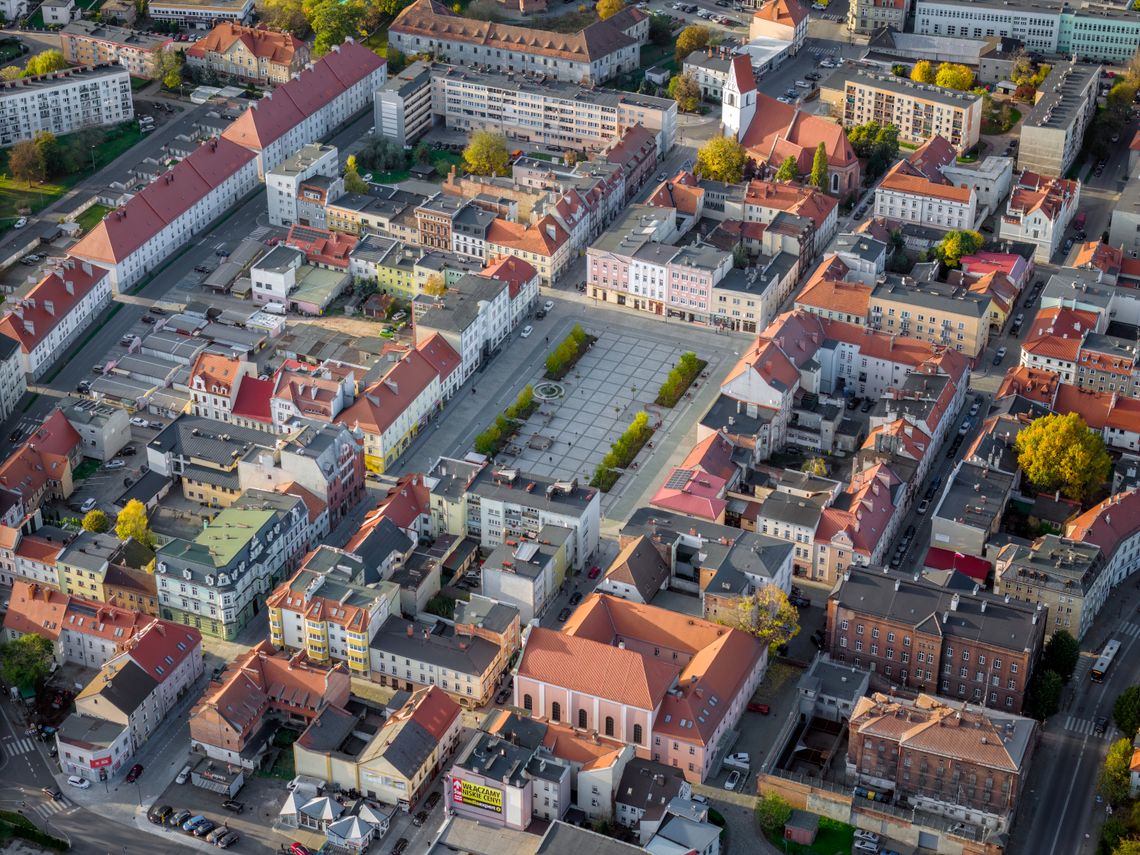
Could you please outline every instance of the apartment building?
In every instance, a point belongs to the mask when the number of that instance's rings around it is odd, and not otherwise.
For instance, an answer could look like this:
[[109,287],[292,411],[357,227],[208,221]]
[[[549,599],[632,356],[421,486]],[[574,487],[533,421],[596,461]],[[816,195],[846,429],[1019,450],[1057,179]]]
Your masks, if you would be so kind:
[[319,176],[329,180],[329,188],[324,194],[326,201],[331,201],[343,194],[343,180],[340,175],[338,151],[335,146],[311,143],[300,149],[277,166],[265,173],[269,221],[275,226],[290,226],[295,225],[324,227],[299,214],[307,201],[316,197],[319,191],[304,187],[306,183]]
[[433,105],[432,64],[421,60],[413,63],[391,78],[375,93],[374,114],[374,125],[376,133],[403,147],[411,146],[432,127],[434,120]]
[[111,298],[111,278],[104,268],[72,258],[66,258],[27,292],[22,299],[10,300],[5,303],[6,312],[0,319],[0,333],[17,343],[21,373],[32,380],[41,377],[73,341],[80,336]]
[[45,500],[66,500],[74,490],[73,472],[83,458],[82,438],[60,410],[56,409],[0,465],[0,483],[3,487],[4,511],[3,520],[8,526],[18,527],[23,521],[25,514],[34,514]]
[[937,134],[945,138],[959,155],[976,145],[980,137],[982,117],[982,98],[974,94],[916,82],[893,75],[859,69],[848,71],[841,69],[820,84],[820,99],[830,106],[832,114],[847,128],[871,121],[893,125],[899,129],[899,141],[919,146]]
[[921,810],[987,827],[1006,830],[1010,827],[1038,742],[1036,721],[1003,710],[979,708],[974,704],[922,694],[912,700],[878,694],[858,699],[848,725],[847,783],[878,791],[888,789]]
[[1126,183],[1112,211],[1109,229],[1109,241],[1112,246],[1120,248],[1131,259],[1140,258],[1140,180],[1134,179]]
[[707,48],[695,51],[684,59],[682,73],[693,80],[700,88],[702,100],[717,102],[722,100],[724,87],[729,75],[729,71],[733,63],[733,54],[724,49]]
[[1024,710],[1026,690],[1049,630],[1046,610],[1032,602],[1005,601],[1001,591],[973,593],[954,591],[909,574],[875,569],[844,572],[840,584],[827,600],[828,649],[833,659],[871,672],[871,687],[885,692],[897,688],[952,697],[964,702],[1015,713]]
[[872,289],[869,299],[868,325],[872,329],[916,338],[934,345],[951,348],[972,359],[978,357],[988,345],[990,333],[989,313],[990,297],[961,287],[952,287],[937,282],[919,282],[894,274],[890,274]]
[[487,257],[510,255],[532,264],[539,275],[541,284],[551,286],[558,280],[574,258],[574,253],[578,248],[573,245],[569,234],[553,215],[548,214],[529,226],[518,223],[496,218],[487,230],[484,248]]
[[755,10],[749,22],[749,40],[771,39],[790,43],[790,55],[795,56],[806,42],[809,14],[804,5],[797,0],[755,0]]
[[250,27],[229,21],[221,21],[207,34],[184,51],[187,64],[200,73],[205,72],[221,78],[265,85],[284,84],[309,64],[310,53],[307,45],[290,33],[273,31],[262,26]]
[[220,21],[229,21],[240,25],[248,23],[251,19],[254,8],[254,0],[159,0],[147,8],[148,15],[155,20],[174,22],[191,28],[200,29],[212,28]]
[[415,307],[416,342],[420,345],[439,335],[459,356],[459,384],[466,382],[495,348],[499,346],[514,328],[510,288],[507,282],[485,276],[467,275],[457,281],[444,295],[425,302],[424,308]]
[[932,181],[910,169],[905,160],[896,163],[878,185],[875,192],[874,215],[896,221],[907,222],[943,229],[973,229],[977,212],[977,198],[973,188]]
[[660,155],[671,151],[676,137],[677,114],[675,101],[631,92],[583,87],[579,84],[506,73],[485,72],[466,67],[435,65],[431,69],[432,101],[431,111],[447,127],[458,131],[491,130],[523,143],[587,151],[603,151],[631,128],[640,125],[655,136]]
[[[680,767],[689,781],[703,781],[712,771],[721,736],[735,727],[765,670],[768,654],[754,636],[707,621],[605,595],[589,594],[560,632],[533,626],[524,640],[513,689],[513,705],[531,712],[537,718],[595,731],[633,746],[637,756]],[[630,675],[628,679],[613,679],[618,674]]]
[[170,49],[173,39],[169,36],[160,36],[81,19],[67,24],[59,31],[62,53],[69,64],[80,65],[118,64],[127,70],[131,76],[154,79],[160,75],[159,65],[162,51]]
[[1106,572],[1107,558],[1095,543],[1086,543],[1052,534],[1038,538],[1030,544],[1006,544],[996,554],[994,592],[1047,609],[1049,635],[1063,628],[1078,639],[1082,639],[1109,596],[1111,587]]
[[847,27],[850,32],[869,35],[882,28],[903,32],[909,7],[907,0],[855,0],[849,6],[847,18]]
[[1083,146],[1087,129],[1096,111],[1102,68],[1097,64],[1069,62],[1056,64],[1039,87],[1040,96],[1021,124],[1020,143],[1017,154],[1017,166],[1019,170],[1060,177],[1066,174]]
[[1018,177],[1000,222],[999,237],[1005,239],[1034,245],[1034,261],[1048,263],[1062,244],[1067,227],[1077,212],[1080,202],[1081,185],[1079,181],[1060,178],[1051,178],[1027,170]]
[[1127,10],[1087,0],[1071,4],[1033,2],[1033,0],[968,0],[964,4],[948,0],[915,0],[915,33],[940,36],[980,38],[997,36],[1019,39],[1030,52],[1114,63],[1127,63],[1133,56],[1136,44],[1140,42],[1140,21]]
[[0,420],[7,419],[15,410],[17,404],[27,389],[27,372],[25,368],[21,342],[5,330],[6,322],[0,317]]
[[43,130],[59,137],[85,128],[116,124],[133,120],[134,110],[128,70],[118,65],[109,64],[70,69],[32,77],[0,81],[0,149],[31,138]]
[[648,15],[636,9],[628,9],[604,21],[599,21],[576,33],[568,34],[477,20],[460,16],[434,0],[417,0],[399,14],[389,28],[391,44],[406,55],[431,54],[457,66],[495,71],[544,75],[553,80],[597,85],[619,74],[636,70],[640,63],[640,47],[648,41]]

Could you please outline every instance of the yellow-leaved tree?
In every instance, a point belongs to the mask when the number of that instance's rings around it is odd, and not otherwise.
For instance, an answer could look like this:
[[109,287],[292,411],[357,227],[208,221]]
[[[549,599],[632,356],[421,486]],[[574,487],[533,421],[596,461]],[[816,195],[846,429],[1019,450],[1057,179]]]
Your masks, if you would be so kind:
[[1036,419],[1019,433],[1015,442],[1020,467],[1031,484],[1042,492],[1060,490],[1066,497],[1078,501],[1088,498],[1105,484],[1112,467],[1112,461],[1099,434],[1092,431],[1080,415],[1071,412],[1063,414],[1052,414]]
[[463,154],[465,167],[470,173],[487,176],[500,176],[508,174],[509,156],[505,137],[486,130],[475,131]]
[[735,140],[721,135],[710,140],[698,151],[695,169],[696,175],[711,180],[734,184],[742,181],[746,158],[745,149]]

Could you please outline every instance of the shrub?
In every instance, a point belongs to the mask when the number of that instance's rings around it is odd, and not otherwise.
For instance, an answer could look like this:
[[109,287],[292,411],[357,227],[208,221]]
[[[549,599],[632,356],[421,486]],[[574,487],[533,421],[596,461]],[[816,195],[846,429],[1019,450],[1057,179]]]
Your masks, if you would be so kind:
[[673,368],[660,388],[655,401],[658,406],[671,408],[677,403],[708,363],[698,358],[694,352],[684,352],[677,365]]
[[586,351],[593,340],[580,326],[576,324],[569,334],[548,356],[545,363],[546,375],[548,379],[557,380],[562,379],[571,369]]
[[622,435],[617,439],[596,469],[590,484],[607,493],[620,477],[621,472],[617,471],[628,466],[653,434],[654,430],[649,424],[648,413],[640,412]]

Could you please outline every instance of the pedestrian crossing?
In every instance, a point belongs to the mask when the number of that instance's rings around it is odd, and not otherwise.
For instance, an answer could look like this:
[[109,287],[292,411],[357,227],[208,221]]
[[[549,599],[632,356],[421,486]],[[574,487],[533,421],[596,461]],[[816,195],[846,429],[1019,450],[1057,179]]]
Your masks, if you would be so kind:
[[1132,638],[1140,637],[1140,625],[1130,622],[1124,622],[1117,631],[1117,632]]
[[809,52],[818,56],[823,56],[832,55],[836,53],[838,49],[834,46],[830,47],[814,46],[809,48]]
[[28,808],[25,812],[31,812],[45,819],[67,810],[74,806],[65,798],[60,800],[49,800],[35,804]]
[[258,226],[251,231],[249,235],[249,239],[259,240],[269,234],[272,228],[268,226]]
[[[1080,735],[1093,735],[1095,728],[1095,721],[1090,718],[1084,718],[1066,714],[1063,727],[1067,731]],[[1105,735],[1105,739],[1111,736],[1112,728],[1110,724],[1108,731]]]
[[34,750],[34,742],[32,738],[26,737],[13,737],[9,736],[4,738],[3,744],[4,752],[9,756],[13,757],[28,753]]

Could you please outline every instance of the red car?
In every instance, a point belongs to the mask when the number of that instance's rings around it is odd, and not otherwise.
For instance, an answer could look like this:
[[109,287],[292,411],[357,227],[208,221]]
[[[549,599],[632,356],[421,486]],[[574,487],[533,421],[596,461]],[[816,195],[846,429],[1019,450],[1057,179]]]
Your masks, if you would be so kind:
[[127,774],[126,779],[128,783],[136,781],[142,774],[144,768],[142,764],[134,764]]
[[751,702],[747,704],[747,710],[751,712],[755,712],[763,715],[767,715],[771,712],[768,704]]
[[597,578],[600,574],[601,570],[600,566],[596,565],[589,570],[588,574],[588,578],[592,580]]

